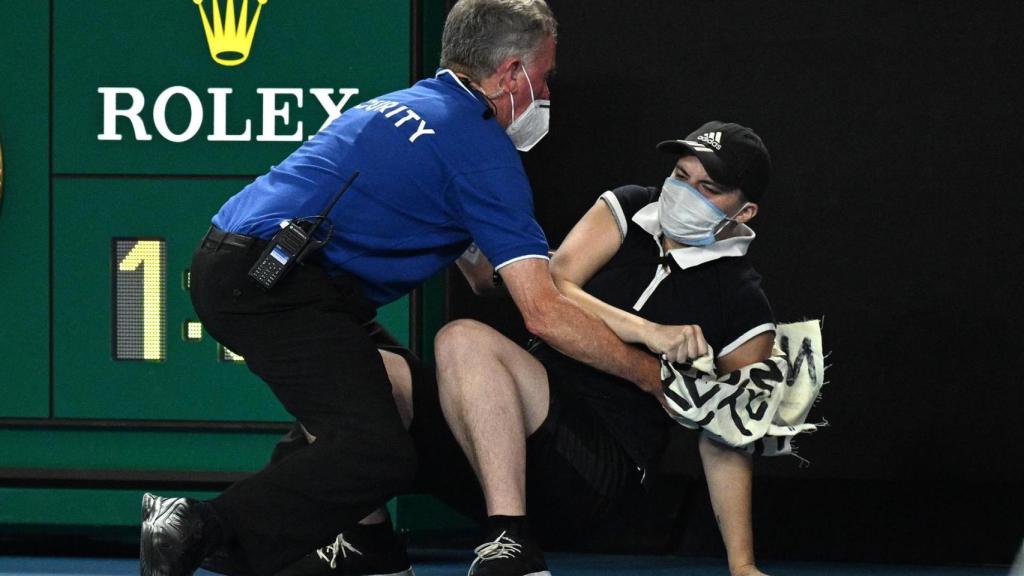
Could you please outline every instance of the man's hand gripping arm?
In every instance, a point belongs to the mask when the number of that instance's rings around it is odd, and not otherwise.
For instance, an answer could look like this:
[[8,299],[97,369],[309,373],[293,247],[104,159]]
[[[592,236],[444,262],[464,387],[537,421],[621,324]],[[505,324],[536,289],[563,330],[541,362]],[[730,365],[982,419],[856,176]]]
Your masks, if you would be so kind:
[[660,365],[657,359],[625,343],[600,320],[577,305],[560,293],[553,283],[546,260],[537,258],[516,261],[503,267],[499,271],[530,332],[561,352],[596,369],[621,377],[632,382],[649,393],[660,394]]

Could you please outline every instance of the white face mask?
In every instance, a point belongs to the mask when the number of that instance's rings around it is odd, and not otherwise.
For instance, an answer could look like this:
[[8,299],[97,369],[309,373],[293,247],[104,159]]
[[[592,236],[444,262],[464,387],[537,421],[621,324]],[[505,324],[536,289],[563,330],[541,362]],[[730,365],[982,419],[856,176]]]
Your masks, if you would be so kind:
[[529,76],[523,66],[523,71],[531,91],[532,102],[520,116],[516,119],[514,98],[509,91],[512,107],[512,123],[506,128],[506,132],[518,151],[525,152],[530,150],[548,133],[550,114],[550,100],[536,99]]
[[678,243],[691,246],[706,246],[713,243],[718,232],[746,207],[745,203],[732,218],[728,216],[696,189],[686,182],[670,176],[665,181],[659,203],[659,221],[664,234]]

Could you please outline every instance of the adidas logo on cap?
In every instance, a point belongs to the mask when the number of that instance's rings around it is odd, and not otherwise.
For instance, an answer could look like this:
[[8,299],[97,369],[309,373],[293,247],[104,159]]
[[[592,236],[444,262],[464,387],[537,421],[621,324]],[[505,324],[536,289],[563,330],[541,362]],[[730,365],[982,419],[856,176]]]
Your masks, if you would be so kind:
[[721,134],[720,130],[715,132],[708,132],[703,134],[697,138],[698,141],[703,142],[711,146],[716,150],[721,150]]

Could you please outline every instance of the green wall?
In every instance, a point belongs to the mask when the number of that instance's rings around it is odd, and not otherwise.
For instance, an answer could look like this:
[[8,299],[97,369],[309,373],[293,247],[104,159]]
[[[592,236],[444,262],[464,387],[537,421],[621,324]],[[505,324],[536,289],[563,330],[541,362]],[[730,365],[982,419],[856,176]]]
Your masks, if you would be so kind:
[[0,143],[3,147],[4,187],[0,207],[0,364],[0,379],[3,393],[0,397],[0,416],[49,417],[49,265],[50,226],[49,221],[49,8],[46,2],[4,2],[0,20],[6,24],[0,38],[0,125]]

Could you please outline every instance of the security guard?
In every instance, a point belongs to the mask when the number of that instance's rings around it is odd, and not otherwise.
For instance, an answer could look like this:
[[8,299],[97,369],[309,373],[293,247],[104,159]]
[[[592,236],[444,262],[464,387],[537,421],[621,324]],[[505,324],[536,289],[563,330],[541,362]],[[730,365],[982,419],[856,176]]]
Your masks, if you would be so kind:
[[[401,91],[376,97],[348,111],[272,169],[229,200],[216,215],[192,262],[192,297],[197,314],[213,337],[245,358],[250,369],[262,379],[314,440],[208,501],[145,495],[141,553],[142,575],[190,575],[208,553],[227,542],[237,546],[256,574],[271,574],[335,537],[411,484],[416,466],[415,450],[395,406],[384,365],[367,327],[378,307],[398,298],[458,258],[473,241],[486,256],[474,266],[495,266],[532,331],[574,357],[653,390],[660,382],[657,362],[621,342],[613,333],[558,292],[548,272],[548,244],[533,215],[532,193],[517,151],[529,150],[547,132],[549,77],[555,66],[556,21],[543,0],[461,0],[450,12],[442,39],[442,67],[434,77]],[[318,215],[356,170],[360,175],[325,217],[331,233],[325,245],[266,290],[248,274],[285,222]]]

